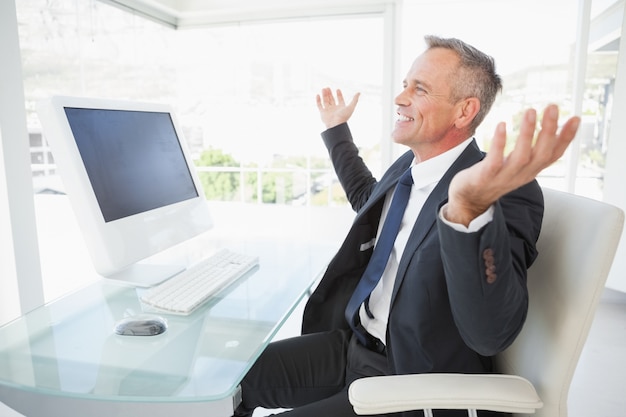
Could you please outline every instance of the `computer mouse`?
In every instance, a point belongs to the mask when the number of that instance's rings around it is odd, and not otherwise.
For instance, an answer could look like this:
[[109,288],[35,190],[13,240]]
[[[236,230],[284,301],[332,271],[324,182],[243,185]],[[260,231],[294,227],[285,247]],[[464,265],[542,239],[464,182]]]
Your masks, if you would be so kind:
[[154,315],[141,315],[137,316],[133,316],[127,317],[115,323],[114,332],[119,335],[132,336],[153,336],[161,334],[167,330],[167,321],[162,317]]

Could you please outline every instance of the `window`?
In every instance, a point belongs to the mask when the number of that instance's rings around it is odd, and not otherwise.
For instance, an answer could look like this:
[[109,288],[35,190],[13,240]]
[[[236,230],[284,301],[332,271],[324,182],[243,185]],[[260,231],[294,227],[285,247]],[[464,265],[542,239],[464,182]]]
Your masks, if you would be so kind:
[[[57,196],[63,188],[36,114],[36,102],[54,94],[165,102],[175,107],[201,175],[206,182],[206,194],[211,201],[226,200],[260,203],[349,207],[336,180],[319,134],[323,129],[315,103],[315,95],[324,87],[342,88],[347,97],[358,91],[363,93],[353,128],[366,159],[377,160],[380,151],[383,27],[383,17],[379,14],[258,23],[183,30],[175,30],[101,2],[78,0],[31,0],[16,2],[25,92],[40,253],[45,299],[51,300],[97,277],[82,244],[81,236],[65,198]],[[67,279],[67,262],[72,264],[78,278]]]
[[[196,161],[209,199],[261,203],[306,204],[320,205],[345,204],[345,198],[335,179],[319,134],[323,129],[315,104],[315,95],[323,87],[342,88],[347,96],[359,91],[364,93],[355,117],[355,129],[366,158],[377,159],[381,132],[381,113],[383,18],[378,14],[326,19],[322,18],[180,30],[174,30],[102,3],[66,0],[52,2],[31,0],[17,4],[22,51],[29,129],[35,136],[40,129],[35,110],[36,101],[53,94],[107,97],[167,102],[175,106]],[[44,145],[33,148],[33,175],[39,177],[55,174]],[[359,128],[359,119],[367,122],[367,130]]]
[[624,4],[613,0],[592,0],[591,5],[591,14],[589,22],[589,36],[586,59],[585,78],[582,88],[582,107],[581,111],[583,122],[581,129],[579,155],[576,167],[576,173],[573,183],[575,193],[591,197],[603,201],[607,151],[610,147],[609,136],[611,125],[611,116],[614,112],[615,83]]

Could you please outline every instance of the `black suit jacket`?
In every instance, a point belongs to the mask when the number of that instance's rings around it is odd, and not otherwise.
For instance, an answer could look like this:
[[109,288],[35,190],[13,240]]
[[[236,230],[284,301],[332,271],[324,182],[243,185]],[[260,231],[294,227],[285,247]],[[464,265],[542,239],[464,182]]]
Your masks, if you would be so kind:
[[[508,346],[520,331],[525,320],[528,302],[526,271],[536,257],[535,243],[539,234],[543,212],[543,197],[538,183],[532,182],[508,194],[496,203],[493,221],[474,234],[457,232],[438,219],[439,207],[446,202],[449,183],[455,174],[481,160],[484,155],[473,141],[443,176],[429,197],[416,221],[401,259],[392,296],[386,337],[390,374],[441,372],[476,373],[492,371],[490,357]],[[323,137],[339,179],[357,215],[347,236],[309,300],[304,311],[302,332],[308,333],[348,327],[344,314],[345,307],[373,252],[371,243],[375,239],[386,193],[392,188],[414,159],[411,150],[401,156],[377,182],[359,156],[347,125],[343,124],[324,132]],[[496,272],[487,274],[486,269],[492,263]]]

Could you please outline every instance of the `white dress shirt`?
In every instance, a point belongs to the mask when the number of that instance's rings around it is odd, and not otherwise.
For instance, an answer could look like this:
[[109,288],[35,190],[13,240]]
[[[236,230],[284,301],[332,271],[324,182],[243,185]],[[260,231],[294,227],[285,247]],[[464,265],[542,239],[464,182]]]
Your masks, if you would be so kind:
[[[370,334],[376,337],[386,344],[386,330],[391,298],[400,259],[406,245],[414,224],[424,204],[432,191],[436,186],[440,179],[473,139],[470,138],[444,153],[420,163],[413,162],[411,169],[414,183],[412,187],[410,197],[389,259],[382,277],[370,296],[369,303],[370,310],[374,318],[369,317],[362,305],[359,311],[360,319],[363,326]],[[472,232],[478,230],[492,219],[493,207],[472,221],[468,227],[450,222],[444,219],[440,212],[440,217],[449,225],[460,231]],[[386,197],[377,235],[377,237],[380,233],[395,189],[389,191]]]

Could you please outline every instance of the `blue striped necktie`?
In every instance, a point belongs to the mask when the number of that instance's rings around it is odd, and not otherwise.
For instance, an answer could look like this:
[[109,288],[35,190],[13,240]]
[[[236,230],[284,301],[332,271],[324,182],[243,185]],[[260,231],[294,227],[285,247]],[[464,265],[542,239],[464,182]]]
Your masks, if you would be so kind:
[[358,311],[361,305],[365,302],[366,313],[372,318],[374,317],[369,310],[368,303],[369,296],[378,283],[386,267],[394,243],[397,236],[406,206],[408,202],[413,182],[410,167],[400,178],[387,213],[380,235],[377,240],[372,256],[346,307],[345,316],[351,328],[362,343],[366,345],[367,341],[364,335],[358,327],[357,322]]

